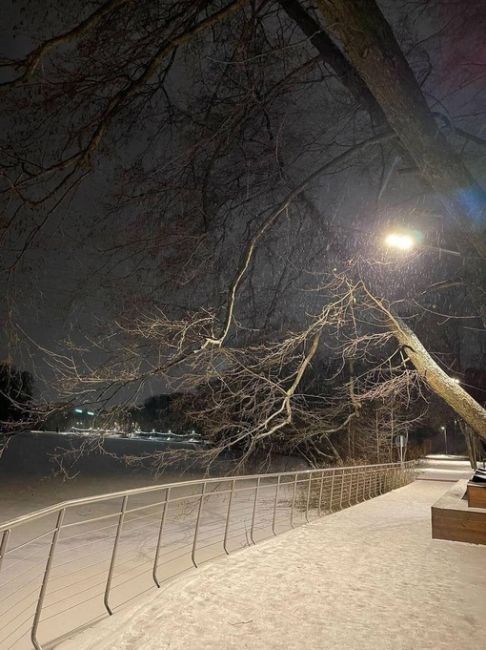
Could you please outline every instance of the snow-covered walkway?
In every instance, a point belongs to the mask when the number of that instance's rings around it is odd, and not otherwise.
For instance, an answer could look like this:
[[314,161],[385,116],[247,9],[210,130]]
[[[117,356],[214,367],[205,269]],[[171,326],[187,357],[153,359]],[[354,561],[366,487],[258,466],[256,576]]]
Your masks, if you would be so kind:
[[408,486],[324,518],[261,544],[207,565],[167,585],[148,598],[64,643],[63,648],[73,650],[153,650],[306,649],[383,650],[476,650],[483,647],[486,636],[486,547],[431,539],[430,507],[451,485],[437,481],[417,481]]

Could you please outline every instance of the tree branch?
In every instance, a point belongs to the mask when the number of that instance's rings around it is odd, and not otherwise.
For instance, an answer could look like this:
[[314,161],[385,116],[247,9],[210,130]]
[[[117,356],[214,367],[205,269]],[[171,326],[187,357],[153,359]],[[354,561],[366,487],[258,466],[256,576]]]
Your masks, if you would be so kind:
[[20,85],[31,78],[43,57],[51,50],[62,44],[68,43],[83,35],[94,27],[102,18],[121,6],[132,0],[109,0],[84,20],[70,30],[47,40],[27,55],[24,60],[17,62],[12,62],[9,67],[23,68],[22,74],[16,79],[6,82],[0,83],[0,88],[13,87]]

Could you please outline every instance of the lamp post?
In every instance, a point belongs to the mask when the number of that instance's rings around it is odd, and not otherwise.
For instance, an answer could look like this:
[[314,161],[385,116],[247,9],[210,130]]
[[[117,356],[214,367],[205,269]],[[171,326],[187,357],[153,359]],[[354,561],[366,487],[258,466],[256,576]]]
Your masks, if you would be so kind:
[[442,425],[440,428],[444,435],[445,450],[445,454],[448,455],[447,438],[447,430],[445,425]]

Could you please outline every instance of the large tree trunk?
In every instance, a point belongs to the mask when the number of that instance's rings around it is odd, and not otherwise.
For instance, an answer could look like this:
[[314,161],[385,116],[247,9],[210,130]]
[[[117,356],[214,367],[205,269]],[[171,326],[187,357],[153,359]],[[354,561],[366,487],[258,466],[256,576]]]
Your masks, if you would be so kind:
[[443,371],[430,355],[414,332],[399,318],[384,310],[387,317],[388,325],[420,376],[424,380],[434,393],[441,397],[471,428],[481,439],[486,440],[486,410],[477,402],[452,378]]
[[478,457],[476,440],[476,436],[469,426],[462,422],[461,421],[460,427],[465,439],[468,456],[472,469],[476,470]]
[[299,27],[319,53],[324,64],[333,69],[337,77],[354,98],[369,114],[375,126],[386,124],[386,120],[382,110],[375,98],[354,68],[331,39],[323,30],[321,25],[302,6],[298,0],[278,0],[280,4],[287,14]]
[[404,148],[415,162],[420,174],[429,184],[459,227],[465,234],[462,241],[458,242],[464,250],[473,248],[482,255],[486,256],[486,244],[479,239],[470,236],[476,223],[484,223],[486,212],[486,196],[439,130],[417,82],[385,18],[373,0],[318,0],[317,4],[326,22],[325,30],[336,42],[340,42],[345,56],[362,78],[382,109],[390,126],[397,134]]
[[486,410],[467,392],[461,386],[454,378],[449,376],[435,361],[423,345],[418,337],[403,320],[392,312],[383,301],[374,296],[363,283],[363,288],[370,301],[381,311],[386,325],[399,343],[422,379],[434,393],[444,400],[482,440],[486,441]]

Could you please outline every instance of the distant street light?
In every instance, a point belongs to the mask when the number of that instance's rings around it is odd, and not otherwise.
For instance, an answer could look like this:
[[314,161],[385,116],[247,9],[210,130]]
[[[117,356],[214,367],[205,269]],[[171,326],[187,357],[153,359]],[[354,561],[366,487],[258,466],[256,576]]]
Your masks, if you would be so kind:
[[447,431],[446,426],[442,425],[440,428],[444,435],[445,450],[445,454],[448,455],[447,438]]

